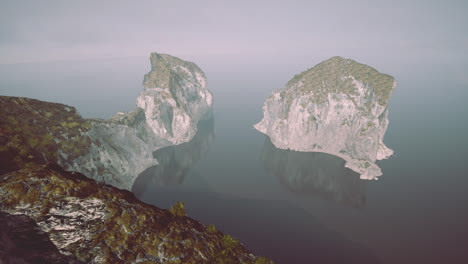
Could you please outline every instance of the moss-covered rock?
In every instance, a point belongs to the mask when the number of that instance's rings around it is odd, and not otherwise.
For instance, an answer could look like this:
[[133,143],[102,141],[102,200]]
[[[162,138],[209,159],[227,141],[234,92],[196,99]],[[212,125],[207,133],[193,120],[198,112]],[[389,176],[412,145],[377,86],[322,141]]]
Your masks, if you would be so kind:
[[73,256],[85,263],[241,263],[272,263],[268,259],[257,257],[244,248],[242,244],[234,238],[219,231],[211,225],[206,226],[182,214],[183,204],[177,204],[172,211],[157,208],[137,200],[132,193],[99,183],[78,173],[63,171],[59,166],[47,164],[5,174],[0,181],[0,210],[13,215],[25,215],[33,219],[40,229],[45,232],[61,253]]
[[[90,122],[82,118],[74,107],[56,103],[45,102],[33,99],[17,97],[0,96],[0,165],[0,174],[37,164],[44,164],[48,162],[58,162],[65,163],[85,154],[89,151],[91,140],[85,133],[89,130],[91,126]],[[67,158],[59,157],[59,149],[66,154]]]
[[[343,93],[351,95],[358,95],[358,91],[353,83],[353,79],[363,83],[373,89],[377,97],[377,101],[381,106],[386,106],[394,85],[394,79],[392,76],[378,72],[377,70],[367,65],[359,63],[353,60],[336,56],[318,64],[311,68],[301,73],[294,76],[287,84],[287,89],[282,92],[286,93],[295,92],[302,93],[313,92],[315,100],[319,103],[324,102],[327,98],[328,94],[336,94]],[[345,78],[351,76],[354,78]]]

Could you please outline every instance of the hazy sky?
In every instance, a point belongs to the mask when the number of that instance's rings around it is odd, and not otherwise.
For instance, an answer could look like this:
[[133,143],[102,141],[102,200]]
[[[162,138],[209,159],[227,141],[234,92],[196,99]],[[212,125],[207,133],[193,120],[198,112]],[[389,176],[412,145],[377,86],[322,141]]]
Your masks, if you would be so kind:
[[244,56],[260,58],[313,55],[324,57],[339,55],[350,57],[368,56],[423,57],[459,59],[468,60],[468,1],[434,1],[430,0],[404,1],[276,1],[272,0],[264,1],[182,1],[178,0],[164,1],[43,1],[2,0],[0,6],[0,64],[137,56],[147,56],[152,50],[184,57],[190,56],[199,59],[221,58],[226,61]]

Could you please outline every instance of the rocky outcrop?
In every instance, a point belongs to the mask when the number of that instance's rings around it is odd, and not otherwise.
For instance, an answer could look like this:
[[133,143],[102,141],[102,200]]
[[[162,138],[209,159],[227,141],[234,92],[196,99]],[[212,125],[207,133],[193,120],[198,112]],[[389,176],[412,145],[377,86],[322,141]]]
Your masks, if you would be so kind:
[[285,88],[275,91],[265,102],[263,108],[264,116],[262,120],[254,126],[257,130],[269,136],[273,144],[278,148],[309,152],[322,152],[332,154],[342,158],[346,161],[346,166],[359,173],[362,179],[374,179],[383,174],[374,161],[387,158],[394,152],[384,145],[383,140],[388,124],[388,100],[396,83],[393,77],[381,73],[366,65],[358,63],[352,60],[339,57],[333,57],[296,76],[288,82]]
[[191,62],[184,61],[178,58],[162,54],[152,53],[150,58],[151,64],[151,71],[144,76],[143,86],[145,87],[145,91],[141,93],[137,100],[137,106],[144,110],[147,123],[155,135],[175,145],[180,143],[187,142],[196,135],[198,121],[205,116],[211,109],[213,101],[212,95],[207,88],[207,82],[206,77],[202,70],[195,64]]
[[[88,263],[258,263],[272,263],[265,258],[258,257],[246,250],[242,244],[231,236],[222,233],[211,225],[206,226],[186,216],[183,204],[179,203],[169,210],[165,210],[140,202],[128,191],[120,190],[109,185],[101,184],[76,172],[66,172],[55,164],[40,165],[3,175],[0,180],[0,211],[11,216],[23,217],[27,223],[26,229],[36,228],[39,239],[44,239],[54,244],[41,244],[56,255],[55,259],[75,259],[79,262]],[[20,243],[16,243],[17,250],[26,250]]]
[[73,161],[79,157],[86,155],[90,152],[92,139],[88,134],[92,129],[92,122],[82,118],[74,107],[56,103],[52,103],[26,98],[0,96],[0,175],[10,171],[14,171],[23,168],[32,166],[36,164],[44,164],[48,162],[57,162],[63,164],[65,167],[70,166]]
[[81,264],[82,262],[71,256],[67,256],[59,252],[58,248],[51,242],[47,234],[41,230],[34,220],[25,215],[13,215],[6,213],[0,211],[0,263],[5,264],[28,264],[41,263],[60,264],[64,263],[75,264]]
[[126,113],[119,112],[110,120],[83,119],[73,107],[26,98],[8,97],[0,97],[0,160],[3,173],[35,164],[43,164],[47,162],[55,162],[67,170],[78,171],[97,180],[102,181],[120,188],[130,189],[136,177],[146,169],[157,164],[157,160],[153,156],[153,152],[160,148],[189,141],[194,137],[197,131],[197,123],[204,118],[210,117],[212,109],[212,96],[208,89],[205,74],[193,63],[184,61],[172,56],[153,53],[151,57],[151,71],[145,75],[143,84],[146,89],[137,97],[137,107],[135,111]]

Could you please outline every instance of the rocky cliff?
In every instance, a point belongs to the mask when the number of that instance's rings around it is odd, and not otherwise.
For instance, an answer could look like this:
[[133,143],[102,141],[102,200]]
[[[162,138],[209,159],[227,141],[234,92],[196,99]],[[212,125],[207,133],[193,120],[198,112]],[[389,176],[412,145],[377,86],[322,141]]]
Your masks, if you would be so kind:
[[84,263],[71,256],[67,256],[59,252],[58,248],[51,242],[47,234],[41,230],[34,220],[25,215],[13,215],[0,211],[0,263],[5,264],[29,264],[40,263],[61,264],[65,263],[74,264],[79,264]]
[[211,109],[213,101],[212,95],[207,88],[207,82],[206,77],[202,70],[194,63],[185,61],[175,57],[162,54],[152,53],[150,58],[151,64],[151,71],[144,76],[143,86],[145,87],[145,91],[141,93],[137,100],[137,106],[144,110],[147,123],[155,135],[174,144],[186,142],[193,138],[197,130],[197,124],[200,119],[206,116]]
[[362,179],[373,179],[383,174],[374,161],[387,158],[394,152],[384,145],[383,140],[388,124],[388,100],[396,83],[393,77],[380,73],[376,70],[366,65],[358,63],[352,60],[339,57],[333,57],[297,75],[287,83],[285,88],[275,91],[265,102],[263,108],[264,116],[262,120],[254,126],[257,130],[269,136],[273,144],[278,148],[305,151],[323,152],[335,155],[342,158],[346,161],[346,166],[359,173]]
[[137,98],[137,107],[135,111],[126,113],[118,113],[110,120],[83,119],[73,107],[24,98],[8,97],[0,97],[0,160],[3,173],[35,164],[42,164],[53,161],[68,170],[78,171],[88,176],[124,189],[130,189],[135,178],[146,169],[157,164],[157,160],[153,156],[153,152],[160,148],[189,141],[196,134],[198,121],[211,115],[212,103],[212,96],[208,89],[205,75],[196,64],[167,55],[151,53],[151,71],[145,75],[143,84],[145,88]]
[[[0,242],[8,247],[0,247],[0,262],[22,258],[35,263],[251,263],[262,264],[271,263],[268,259],[256,256],[246,250],[242,244],[231,236],[223,234],[211,225],[206,226],[186,216],[183,204],[179,203],[169,210],[160,209],[137,200],[132,193],[105,184],[101,184],[78,173],[65,171],[57,165],[47,164],[33,166],[29,168],[5,174],[0,179],[0,221],[13,227],[13,231],[1,229]],[[21,234],[22,230],[30,230],[27,243],[11,234]],[[28,248],[28,245],[40,245],[44,252],[36,252],[34,248]],[[20,251],[28,253],[22,256],[17,256]],[[51,254],[44,255],[45,251]]]

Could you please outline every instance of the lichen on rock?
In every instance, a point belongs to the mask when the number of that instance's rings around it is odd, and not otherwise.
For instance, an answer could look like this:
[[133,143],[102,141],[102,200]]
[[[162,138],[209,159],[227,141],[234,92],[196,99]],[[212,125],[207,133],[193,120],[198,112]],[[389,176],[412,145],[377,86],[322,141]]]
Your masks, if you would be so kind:
[[[28,98],[0,96],[0,174],[37,164],[43,164],[49,162],[59,162],[65,165],[69,164],[73,160],[88,153],[92,139],[86,134],[91,128],[91,122],[82,118],[74,107],[56,103],[50,103]],[[66,157],[60,154],[66,152]]]
[[191,62],[184,61],[178,58],[164,54],[152,53],[150,58],[151,64],[151,71],[145,75],[143,85],[145,89],[138,97],[137,102],[137,106],[145,111],[146,121],[155,134],[167,140],[173,144],[177,144],[189,141],[195,135],[197,122],[210,111],[213,101],[212,95],[207,88],[207,84],[206,77],[202,70],[195,64]]
[[109,185],[99,183],[77,172],[66,172],[57,165],[45,164],[5,174],[0,179],[0,212],[16,216],[23,215],[33,220],[40,233],[45,234],[63,256],[70,256],[84,263],[273,263],[268,260],[254,255],[235,239],[219,231],[211,225],[206,226],[184,215],[182,204],[176,204],[176,210],[169,211],[146,204],[136,199],[131,192],[118,189]]
[[329,153],[343,158],[346,162],[346,166],[359,173],[362,179],[374,179],[383,174],[374,161],[387,158],[394,153],[383,144],[383,138],[388,125],[388,102],[392,91],[396,84],[394,78],[386,74],[381,73],[369,66],[339,57],[333,57],[295,76],[287,83],[285,88],[276,91],[266,99],[263,108],[264,118],[254,126],[257,130],[269,136],[273,144],[279,148],[300,151],[312,151]]

